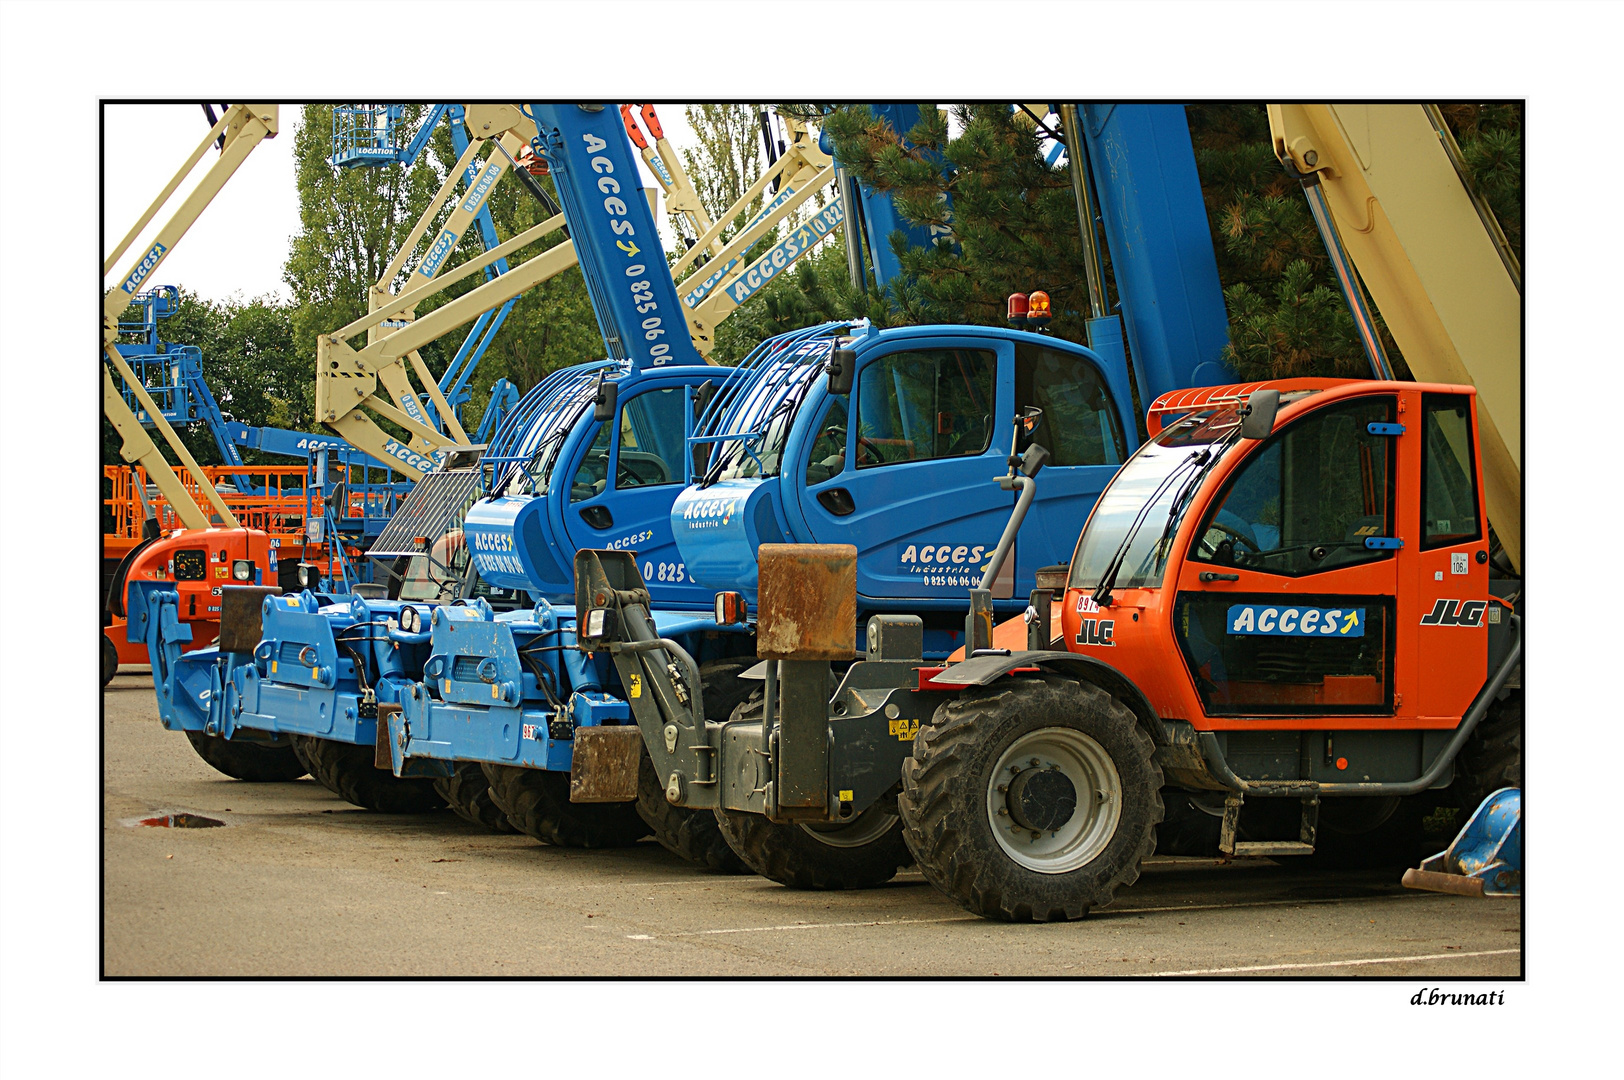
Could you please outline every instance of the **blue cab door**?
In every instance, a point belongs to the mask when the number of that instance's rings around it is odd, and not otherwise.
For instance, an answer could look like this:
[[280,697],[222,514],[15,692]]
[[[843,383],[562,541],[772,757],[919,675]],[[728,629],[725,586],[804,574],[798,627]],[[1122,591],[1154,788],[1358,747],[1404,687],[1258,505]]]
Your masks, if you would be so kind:
[[[789,481],[814,542],[854,544],[858,549],[858,593],[863,599],[932,601],[960,606],[967,589],[977,586],[1013,509],[1015,496],[997,486],[1012,449],[1023,450],[1029,438],[1050,450],[1052,463],[1038,476],[1038,493],[1002,572],[992,586],[995,599],[1021,599],[1034,587],[1037,568],[1068,560],[1094,502],[1134,446],[1133,430],[1096,356],[1070,343],[1022,333],[913,338],[861,359],[850,397],[827,397],[817,404],[814,426],[800,441]],[[1029,405],[1043,410],[1038,428],[1017,443],[1013,417]]]
[[[979,582],[1014,503],[996,483],[1010,449],[1012,433],[1012,349],[1009,343],[982,337],[916,337],[860,360],[852,395],[827,398],[817,406],[816,432],[792,465],[801,473],[785,486],[799,492],[800,508],[815,543],[851,543],[858,548],[857,591],[865,599],[961,601],[966,589]],[[1010,596],[1013,582],[995,592]]]
[[700,586],[687,571],[674,540],[669,519],[672,505],[685,484],[683,453],[692,422],[692,386],[682,381],[640,379],[633,393],[618,402],[616,423],[596,425],[582,445],[586,447],[565,484],[563,503],[564,526],[574,547],[636,551],[640,570],[656,603],[710,608],[714,593]]

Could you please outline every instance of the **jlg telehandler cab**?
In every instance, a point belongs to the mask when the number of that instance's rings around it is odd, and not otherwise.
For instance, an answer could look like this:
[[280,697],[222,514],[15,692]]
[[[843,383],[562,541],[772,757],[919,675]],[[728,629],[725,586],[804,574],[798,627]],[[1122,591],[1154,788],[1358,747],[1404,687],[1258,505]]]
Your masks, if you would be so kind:
[[[1061,651],[1052,648],[1051,596],[1036,592],[1027,619],[993,630],[985,593],[972,592],[970,659],[941,668],[922,664],[917,618],[877,615],[867,623],[867,653],[836,677],[829,661],[853,658],[851,549],[762,549],[759,654],[765,658],[765,704],[724,724],[698,722],[675,655],[647,629],[636,565],[612,552],[580,552],[576,561],[582,649],[608,649],[624,681],[650,687],[630,704],[673,804],[716,809],[726,832],[778,881],[841,887],[881,882],[911,855],[931,883],[972,912],[1006,920],[1074,919],[1111,900],[1154,848],[1164,782],[1208,801],[1222,817],[1222,849],[1231,854],[1310,854],[1334,834],[1354,844],[1453,784],[1464,806],[1520,774],[1520,581],[1499,577],[1484,514],[1473,389],[1466,386],[1315,379],[1170,392],[1151,407],[1149,440],[1106,488],[1079,539],[1060,606]],[[1001,549],[1018,527],[1044,453],[1032,446],[1000,482],[1022,493]],[[1287,835],[1245,840],[1241,809],[1283,809]],[[873,817],[872,838],[849,828],[843,847],[815,842],[820,829]]]

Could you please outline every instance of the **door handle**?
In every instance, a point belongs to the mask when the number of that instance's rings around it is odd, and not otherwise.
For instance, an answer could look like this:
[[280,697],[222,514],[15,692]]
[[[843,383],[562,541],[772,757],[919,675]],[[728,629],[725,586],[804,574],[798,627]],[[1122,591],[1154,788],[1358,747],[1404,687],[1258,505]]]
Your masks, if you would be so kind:
[[1230,573],[1221,573],[1210,571],[1204,571],[1199,574],[1199,580],[1203,582],[1226,581],[1239,581],[1239,575]]
[[584,521],[593,528],[603,530],[613,528],[614,522],[611,514],[607,508],[602,505],[583,507],[579,512]]
[[836,516],[847,516],[855,511],[855,505],[849,492],[845,488],[836,487],[819,492],[817,496],[818,501],[832,514]]

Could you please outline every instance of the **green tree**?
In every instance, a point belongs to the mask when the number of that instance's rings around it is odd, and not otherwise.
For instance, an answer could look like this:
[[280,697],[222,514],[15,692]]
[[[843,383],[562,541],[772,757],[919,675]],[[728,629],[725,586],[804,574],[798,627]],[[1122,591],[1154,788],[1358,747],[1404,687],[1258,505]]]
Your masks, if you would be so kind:
[[[316,336],[336,330],[368,311],[367,296],[430,201],[443,176],[425,154],[410,169],[396,167],[338,169],[331,164],[332,104],[305,104],[293,136],[301,229],[292,239],[283,274],[295,305],[291,326],[296,347],[308,350],[313,381]],[[408,106],[404,121],[409,127],[421,119],[423,106]]]
[[[696,138],[696,146],[682,150],[685,171],[713,222],[736,203],[760,176],[765,166],[761,153],[759,128],[761,105],[739,104],[699,104],[686,107],[685,116]],[[756,198],[731,223],[723,235],[728,238],[762,207],[762,199]],[[681,219],[673,216],[672,221],[682,235]]]

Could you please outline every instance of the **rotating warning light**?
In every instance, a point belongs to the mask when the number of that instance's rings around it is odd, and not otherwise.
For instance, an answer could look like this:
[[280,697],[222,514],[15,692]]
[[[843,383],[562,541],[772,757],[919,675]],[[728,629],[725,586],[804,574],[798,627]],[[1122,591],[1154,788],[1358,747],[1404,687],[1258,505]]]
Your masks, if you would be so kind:
[[1052,319],[1050,296],[1045,292],[1040,290],[1031,293],[1028,302],[1028,308],[1026,319],[1028,325],[1039,327],[1048,325]]
[[1029,299],[1026,293],[1015,292],[1009,295],[1007,320],[1010,324],[1018,327],[1023,326],[1027,323],[1029,308]]

